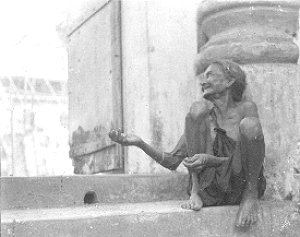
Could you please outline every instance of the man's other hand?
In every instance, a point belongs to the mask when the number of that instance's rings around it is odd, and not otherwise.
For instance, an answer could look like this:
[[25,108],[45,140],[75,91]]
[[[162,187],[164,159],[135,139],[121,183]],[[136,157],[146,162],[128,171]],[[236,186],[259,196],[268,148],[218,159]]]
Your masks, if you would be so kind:
[[197,154],[191,157],[188,157],[183,160],[183,165],[187,167],[189,169],[194,171],[198,171],[198,172],[202,170],[205,166],[207,164],[207,160],[208,160],[210,155],[208,154]]

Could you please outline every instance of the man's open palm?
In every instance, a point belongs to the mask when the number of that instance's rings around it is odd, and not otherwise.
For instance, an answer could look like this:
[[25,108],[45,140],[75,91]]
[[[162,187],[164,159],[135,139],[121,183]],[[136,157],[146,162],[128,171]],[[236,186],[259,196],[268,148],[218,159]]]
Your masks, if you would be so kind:
[[125,146],[133,145],[137,145],[143,140],[137,136],[133,134],[128,134],[122,133],[120,129],[118,130],[112,130],[109,132],[109,136],[111,139],[113,141]]

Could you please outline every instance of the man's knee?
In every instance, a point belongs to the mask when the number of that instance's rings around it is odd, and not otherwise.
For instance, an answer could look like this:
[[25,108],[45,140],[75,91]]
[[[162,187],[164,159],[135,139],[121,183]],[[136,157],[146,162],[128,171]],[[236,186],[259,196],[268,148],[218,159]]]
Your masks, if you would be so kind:
[[243,119],[242,119],[240,123],[240,131],[241,135],[242,135],[248,139],[252,139],[250,140],[262,138],[263,136],[262,128],[258,118],[254,117],[248,117]]

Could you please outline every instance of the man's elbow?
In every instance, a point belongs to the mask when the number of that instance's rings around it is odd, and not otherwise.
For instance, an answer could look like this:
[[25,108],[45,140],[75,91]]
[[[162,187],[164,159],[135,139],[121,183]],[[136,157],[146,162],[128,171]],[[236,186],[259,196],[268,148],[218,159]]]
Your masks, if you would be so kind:
[[161,164],[162,166],[172,171],[174,171],[178,168],[179,164],[175,163],[176,164],[172,164],[168,163],[170,164]]

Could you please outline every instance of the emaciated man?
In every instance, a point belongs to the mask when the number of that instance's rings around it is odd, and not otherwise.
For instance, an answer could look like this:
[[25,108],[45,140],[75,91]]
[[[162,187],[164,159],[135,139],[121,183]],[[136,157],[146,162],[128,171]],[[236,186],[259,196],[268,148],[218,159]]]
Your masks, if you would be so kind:
[[193,103],[185,121],[185,132],[172,152],[165,152],[159,151],[145,142],[138,136],[131,134],[125,134],[120,131],[112,130],[109,135],[112,140],[125,146],[132,145],[137,146],[161,165],[171,170],[175,170],[181,162],[187,167],[191,176],[190,189],[190,198],[188,202],[182,205],[182,208],[195,210],[199,210],[204,206],[240,204],[236,219],[236,226],[242,227],[254,224],[258,218],[258,211],[259,199],[264,194],[266,183],[263,173],[263,164],[265,153],[265,147],[263,133],[258,116],[257,108],[254,102],[243,96],[246,86],[246,76],[243,70],[236,63],[226,60],[216,60],[209,65],[200,79],[204,98],[211,103],[197,102]]

